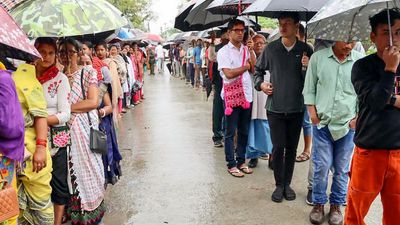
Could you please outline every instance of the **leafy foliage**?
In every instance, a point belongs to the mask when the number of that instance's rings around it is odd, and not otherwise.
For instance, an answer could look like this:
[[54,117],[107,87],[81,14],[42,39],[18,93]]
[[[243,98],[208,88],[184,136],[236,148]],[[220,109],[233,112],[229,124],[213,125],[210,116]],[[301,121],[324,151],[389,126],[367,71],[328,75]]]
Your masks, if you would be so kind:
[[268,18],[264,17],[258,17],[258,22],[261,26],[263,28],[269,28],[274,29],[278,27],[278,21],[275,19]]
[[145,23],[153,18],[153,14],[150,8],[151,8],[151,0],[106,0],[109,2],[121,10],[121,11],[132,23],[135,27],[143,30],[147,30],[146,24]]

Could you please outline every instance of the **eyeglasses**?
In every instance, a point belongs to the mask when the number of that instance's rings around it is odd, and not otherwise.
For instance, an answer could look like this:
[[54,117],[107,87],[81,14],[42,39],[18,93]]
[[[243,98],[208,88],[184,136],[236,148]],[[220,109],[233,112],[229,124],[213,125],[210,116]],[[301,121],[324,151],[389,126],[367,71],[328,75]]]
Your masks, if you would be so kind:
[[62,55],[66,55],[67,52],[69,56],[70,54],[70,56],[76,54],[74,53],[78,53],[78,51],[72,50],[64,51],[66,50],[63,50],[59,51],[59,54]]
[[265,45],[265,42],[255,42],[254,45],[258,46]]
[[239,33],[244,33],[244,29],[233,29],[231,30],[238,34]]

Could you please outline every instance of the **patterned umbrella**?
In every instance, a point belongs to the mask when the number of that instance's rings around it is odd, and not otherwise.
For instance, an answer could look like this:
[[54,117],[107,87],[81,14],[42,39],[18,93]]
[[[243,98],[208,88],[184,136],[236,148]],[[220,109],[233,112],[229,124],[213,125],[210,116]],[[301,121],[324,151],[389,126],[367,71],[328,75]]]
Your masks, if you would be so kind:
[[370,30],[369,17],[387,8],[398,8],[400,5],[400,0],[330,0],[309,22],[308,35],[315,38],[327,40],[340,41],[348,41],[352,40],[357,41],[369,39]]
[[25,32],[31,37],[54,37],[73,36],[91,34],[118,29],[128,24],[127,19],[123,17],[121,12],[111,4],[105,0],[27,0],[16,6],[11,12],[12,16],[22,27]]
[[0,6],[1,6],[8,11],[9,11],[16,5],[25,0],[3,0],[1,1],[0,2]]
[[0,18],[1,22],[0,29],[0,56],[18,59],[24,60],[28,60],[32,61],[36,58],[40,58],[41,57],[37,50],[31,45],[29,40],[26,35],[15,22],[12,17],[8,14],[4,8],[0,7]]

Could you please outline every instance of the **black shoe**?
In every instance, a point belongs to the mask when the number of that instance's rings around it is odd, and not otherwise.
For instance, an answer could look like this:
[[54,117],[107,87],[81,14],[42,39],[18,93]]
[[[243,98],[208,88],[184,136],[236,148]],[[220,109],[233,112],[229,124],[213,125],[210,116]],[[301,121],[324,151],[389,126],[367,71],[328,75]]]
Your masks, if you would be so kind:
[[279,203],[283,201],[284,189],[282,186],[277,186],[272,195],[271,198],[272,201]]
[[223,144],[221,140],[216,140],[218,141],[214,141],[214,147],[220,148],[223,147]]
[[253,158],[252,160],[251,158],[248,164],[249,168],[253,168],[257,167],[258,162],[258,158]]
[[287,201],[292,201],[296,199],[296,194],[294,190],[288,185],[286,185],[284,189],[284,196]]
[[306,203],[311,206],[315,206],[314,205],[312,197],[312,189],[309,189],[307,195],[306,199]]

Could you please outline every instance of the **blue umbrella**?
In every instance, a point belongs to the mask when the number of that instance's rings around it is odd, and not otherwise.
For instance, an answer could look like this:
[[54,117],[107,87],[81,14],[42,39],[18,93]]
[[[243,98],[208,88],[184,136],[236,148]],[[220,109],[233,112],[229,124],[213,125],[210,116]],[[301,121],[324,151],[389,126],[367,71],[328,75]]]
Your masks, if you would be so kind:
[[117,38],[118,38],[123,41],[129,41],[134,39],[134,35],[130,32],[129,33],[129,29],[125,28],[121,28],[118,33]]

